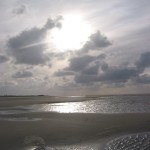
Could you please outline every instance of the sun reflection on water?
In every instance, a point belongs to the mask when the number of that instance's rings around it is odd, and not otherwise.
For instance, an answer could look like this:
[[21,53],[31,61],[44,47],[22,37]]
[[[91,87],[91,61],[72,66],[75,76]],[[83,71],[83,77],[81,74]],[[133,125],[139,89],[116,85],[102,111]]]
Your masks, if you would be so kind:
[[[124,97],[122,99],[119,97],[112,99],[108,98],[108,99],[101,98],[100,100],[92,100],[73,102],[68,102],[45,104],[38,104],[26,107],[27,111],[34,112],[49,112],[68,113],[122,113],[143,112],[149,112],[149,102],[146,98],[146,100],[142,100],[142,104],[141,102],[141,98],[139,96],[139,101],[136,97],[136,103],[134,102],[135,100],[135,98],[130,98],[129,100]],[[17,110],[17,113],[23,113],[26,111],[22,110],[24,111]],[[12,113],[12,110],[11,111]]]
[[49,104],[44,106],[46,107],[42,108],[46,111],[50,111],[62,113],[71,113],[80,112],[81,110],[82,108],[83,110],[83,105],[78,104],[74,103],[62,103],[58,104]]

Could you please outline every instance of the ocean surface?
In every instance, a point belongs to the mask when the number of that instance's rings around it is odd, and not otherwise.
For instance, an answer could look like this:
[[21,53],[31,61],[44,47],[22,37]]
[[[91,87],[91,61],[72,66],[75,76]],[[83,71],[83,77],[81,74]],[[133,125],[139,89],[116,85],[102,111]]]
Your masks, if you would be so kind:
[[0,149],[5,150],[63,150],[86,150],[124,150],[150,150],[150,95],[124,95],[120,96],[103,96],[69,97],[50,97],[46,96],[20,97],[0,97]]

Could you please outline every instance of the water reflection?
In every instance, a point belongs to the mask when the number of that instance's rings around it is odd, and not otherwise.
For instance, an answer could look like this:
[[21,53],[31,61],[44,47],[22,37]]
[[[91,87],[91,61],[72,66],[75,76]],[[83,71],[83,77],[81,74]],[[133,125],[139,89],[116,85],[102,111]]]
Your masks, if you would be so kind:
[[0,108],[0,115],[5,115],[20,114],[36,112],[49,112],[68,113],[137,113],[150,112],[149,105],[150,107],[150,103],[148,95],[145,99],[145,97],[125,97],[121,96],[123,97],[105,97],[104,99],[102,96],[100,100],[88,100],[84,101],[60,103],[42,104],[37,104],[25,106],[7,107]]
[[83,103],[82,105],[78,103],[62,103],[58,104],[54,104],[42,105],[44,106],[40,108],[41,110],[48,111],[56,112],[63,113],[73,113],[82,112],[86,112],[87,110],[86,111],[86,107]]
[[149,105],[149,101],[147,100],[142,100],[142,104],[141,101],[136,99],[136,103],[134,98],[133,100],[131,99],[127,100],[126,98],[125,100],[119,99],[110,100],[112,99],[107,100],[105,99],[103,100],[96,100],[80,102],[72,102],[62,103],[48,104],[44,104],[36,105],[32,106],[30,110],[32,111],[45,112],[49,112],[68,113],[137,113],[141,112],[142,113],[146,112],[150,112]]
[[38,105],[36,105],[34,109],[32,106],[32,110],[35,109],[37,110],[35,111],[46,112],[50,112],[67,113],[99,113],[104,112],[102,113],[112,112],[113,110],[109,105],[109,103],[105,102],[99,102],[98,104],[98,101],[87,101],[85,102],[74,102],[54,104],[47,104],[39,105],[39,107],[37,108]]

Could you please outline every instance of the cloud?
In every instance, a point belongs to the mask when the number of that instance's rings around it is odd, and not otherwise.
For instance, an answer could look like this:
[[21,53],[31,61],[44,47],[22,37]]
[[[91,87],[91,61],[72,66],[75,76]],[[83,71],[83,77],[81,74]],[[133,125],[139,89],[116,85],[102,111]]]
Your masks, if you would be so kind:
[[14,9],[13,10],[12,12],[17,15],[20,15],[25,13],[27,9],[26,5],[23,4],[18,7]]
[[150,76],[146,74],[136,77],[133,81],[136,83],[143,84],[150,84]]
[[6,55],[1,55],[0,53],[0,63],[3,63],[9,60],[8,57],[4,56]]
[[[105,54],[101,54],[97,56],[95,56],[85,55],[72,57],[69,61],[69,66],[65,68],[54,73],[55,76],[63,76],[67,75],[65,76],[75,75],[80,72],[80,73],[85,74],[94,75],[98,74],[100,65],[101,65],[106,68],[107,68],[107,65],[104,62],[104,60],[106,56]],[[104,66],[105,64],[106,66]]]
[[108,39],[107,37],[101,34],[99,30],[95,33],[90,35],[89,39],[83,46],[79,51],[81,53],[86,53],[91,50],[99,50],[100,48],[104,48],[110,46],[112,44]]
[[36,65],[40,64],[44,64],[49,60],[48,57],[49,57],[47,53],[46,55],[45,49],[47,48],[47,44],[45,43],[44,42],[45,37],[48,30],[59,26],[60,22],[59,22],[61,18],[59,17],[60,18],[52,19],[48,19],[45,25],[41,28],[34,27],[28,30],[26,30],[22,31],[19,35],[9,38],[7,45],[8,45],[9,49],[9,54],[15,59],[15,63],[20,64]]
[[105,62],[104,61],[101,65],[101,67],[102,71],[106,71],[108,68],[108,64]]
[[54,19],[49,18],[43,28],[43,29],[47,30],[51,29],[55,27],[61,28],[62,25],[60,21],[64,19],[63,18],[62,16],[58,16]]
[[87,55],[83,55],[85,56],[75,57],[74,57],[69,60],[70,61],[69,68],[68,66],[67,70],[78,71],[82,70],[83,69],[90,63],[95,60],[95,57],[93,56]]
[[28,47],[32,45],[37,44],[41,41],[42,41],[45,36],[46,32],[45,34],[45,30],[37,28],[38,27],[34,27],[34,28],[27,30],[22,31],[19,35],[12,37],[8,40],[8,44],[10,47],[10,48],[14,49],[18,49],[16,50],[26,47]]
[[[142,53],[138,61],[134,63],[136,64],[135,67],[131,67],[127,66],[127,67],[122,66],[114,67],[109,66],[106,62],[103,61],[99,63],[99,66],[98,65],[90,68],[88,71],[84,70],[75,75],[75,82],[78,83],[86,84],[94,82],[109,83],[123,83],[127,82],[130,79],[136,81],[137,83],[141,83],[146,84],[144,83],[149,83],[150,79],[150,78],[148,75],[144,75],[140,76],[141,72],[142,74],[145,68],[150,66],[150,52]],[[98,71],[99,67],[102,69],[102,73],[101,71],[98,75]],[[142,72],[141,70],[142,67]]]
[[[97,63],[101,63],[103,70],[107,69],[107,64],[103,62],[102,64],[102,60],[104,60],[106,56],[106,54],[100,54],[97,56],[93,56],[86,54],[91,50],[98,50],[99,48],[103,48],[108,46],[112,44],[111,43],[105,36],[100,33],[100,31],[98,31],[95,33],[90,35],[89,40],[85,43],[81,49],[80,48],[70,60],[69,58],[69,66],[66,68],[62,70],[60,70],[53,75],[59,76],[70,75],[76,74],[72,72],[82,72],[84,74],[97,74],[99,70],[99,66],[101,66]],[[95,64],[92,64],[93,63]]]
[[75,75],[75,73],[71,71],[60,70],[56,72],[55,71],[54,76],[60,77],[65,76],[70,76]]
[[146,67],[150,67],[150,52],[146,52],[142,54],[141,54],[140,58],[136,63],[137,67],[140,69],[145,69]]
[[103,53],[97,56],[97,58],[101,60],[101,59],[105,59],[106,58],[106,54]]
[[113,67],[115,68],[111,67],[113,68],[108,68],[103,74],[99,75],[98,80],[101,81],[116,82],[125,82],[132,77],[134,77],[138,75],[138,72],[136,68],[134,67],[123,68],[117,67],[119,68]]
[[136,68],[119,68],[111,67],[113,68],[108,68],[106,71],[99,74],[84,74],[83,72],[79,74],[78,73],[75,77],[75,82],[79,83],[86,84],[93,82],[110,83],[125,82],[132,77],[134,77],[138,75],[138,70],[137,72]]
[[[150,53],[148,52],[145,53],[141,54],[140,58],[135,62],[135,66],[131,67],[129,63],[125,66],[124,65],[112,66],[106,62],[106,54],[102,54],[98,56],[83,55],[81,56],[71,58],[69,61],[70,62],[68,67],[62,70],[59,70],[55,75],[60,77],[63,76],[72,75],[74,78],[75,83],[86,84],[84,85],[96,83],[107,84],[111,85],[112,84],[117,84],[122,85],[128,81],[131,80],[138,82],[145,84],[143,83],[149,82],[149,76],[146,75],[142,76],[139,74],[143,73],[145,68],[150,66],[149,60]],[[142,67],[142,72],[141,70]]]
[[82,74],[90,75],[94,75],[98,74],[99,70],[99,65],[97,64],[93,66],[90,66],[86,68],[82,71]]
[[46,63],[49,59],[48,55],[47,55],[43,52],[45,48],[45,45],[43,44],[39,44],[41,45],[37,45],[24,48],[20,49],[19,50],[19,51],[15,53],[16,64],[23,64],[34,65],[45,64],[45,61]]
[[98,81],[98,76],[97,75],[93,75],[81,74],[76,74],[74,79],[76,83],[87,84],[92,83]]
[[29,78],[33,76],[34,75],[30,72],[28,71],[25,71],[21,72],[17,72],[11,76],[14,78]]

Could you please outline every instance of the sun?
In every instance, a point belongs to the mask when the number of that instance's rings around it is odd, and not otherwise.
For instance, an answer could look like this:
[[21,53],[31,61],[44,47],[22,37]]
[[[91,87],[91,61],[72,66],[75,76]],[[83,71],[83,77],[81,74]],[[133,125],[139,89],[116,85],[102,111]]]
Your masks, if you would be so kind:
[[83,19],[81,15],[66,15],[62,18],[64,18],[62,22],[62,28],[60,29],[55,29],[51,32],[52,40],[56,48],[60,50],[61,51],[73,50],[81,48],[83,44],[87,39],[91,32],[91,28],[89,23],[88,23]]

